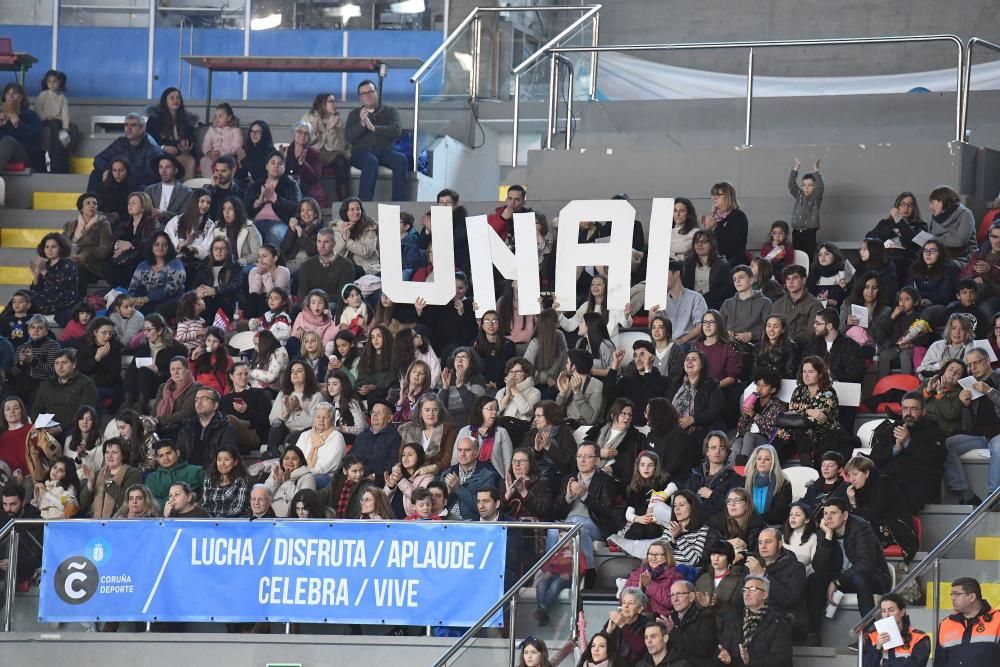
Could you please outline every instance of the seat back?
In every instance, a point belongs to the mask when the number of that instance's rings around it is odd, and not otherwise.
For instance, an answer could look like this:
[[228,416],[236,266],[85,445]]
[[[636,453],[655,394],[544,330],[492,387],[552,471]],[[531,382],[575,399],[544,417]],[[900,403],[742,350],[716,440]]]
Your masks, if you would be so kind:
[[0,55],[4,56],[9,55],[13,55],[12,39],[8,37],[0,37]]
[[876,420],[878,419],[865,422],[858,428],[857,435],[861,441],[863,450],[871,450],[874,432],[885,420]]
[[792,488],[792,501],[794,502],[801,499],[805,495],[808,484],[818,479],[819,475],[818,471],[811,467],[798,466],[786,468],[783,471],[791,484]]
[[793,264],[800,266],[804,268],[808,274],[810,263],[810,259],[807,253],[804,251],[796,249],[794,252],[794,259]]

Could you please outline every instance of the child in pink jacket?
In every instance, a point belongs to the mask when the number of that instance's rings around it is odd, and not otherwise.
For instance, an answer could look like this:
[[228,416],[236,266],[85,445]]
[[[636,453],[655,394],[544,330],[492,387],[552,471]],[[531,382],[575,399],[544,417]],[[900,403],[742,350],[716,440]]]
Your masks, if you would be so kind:
[[212,177],[212,167],[215,160],[223,156],[235,156],[243,148],[243,134],[240,128],[234,126],[235,115],[229,103],[221,103],[216,108],[212,126],[208,129],[204,137],[202,148],[203,156],[200,162],[202,176],[208,178]]

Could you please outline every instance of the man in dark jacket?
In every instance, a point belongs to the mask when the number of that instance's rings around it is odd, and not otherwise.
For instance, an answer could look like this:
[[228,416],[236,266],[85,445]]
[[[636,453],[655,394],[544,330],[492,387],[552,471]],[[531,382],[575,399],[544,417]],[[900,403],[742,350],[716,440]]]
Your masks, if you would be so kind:
[[[24,586],[33,579],[35,571],[41,567],[42,557],[42,540],[43,534],[41,525],[19,527],[16,572],[16,582]],[[2,499],[2,512],[0,512],[0,526],[4,526],[12,519],[39,519],[40,515],[38,508],[25,502],[25,488],[20,484],[10,482],[4,486],[0,492]],[[0,582],[5,581],[9,565],[6,550],[0,556]]]
[[726,507],[726,498],[730,490],[737,487],[744,488],[745,478],[726,464],[731,452],[727,438],[714,435],[706,438],[702,448],[705,459],[701,464],[693,469],[686,487],[698,496],[701,503],[701,509],[704,519],[723,513]]
[[891,577],[880,540],[868,522],[849,513],[849,503],[845,497],[831,497],[825,502],[816,551],[813,560],[814,573],[807,580],[807,604],[809,620],[809,643],[815,646],[826,605],[836,591],[856,593],[860,615],[865,616],[875,605],[874,594],[888,592],[891,587]]
[[418,318],[418,323],[427,325],[431,331],[431,338],[434,348],[442,358],[446,358],[456,347],[468,345],[477,337],[478,329],[472,300],[467,297],[468,289],[468,277],[459,272],[455,276],[455,295],[451,302],[443,305],[427,305],[422,298],[418,298],[415,307]]
[[718,639],[718,632],[715,618],[710,609],[703,608],[696,602],[694,585],[690,582],[681,580],[672,584],[670,594],[674,609],[668,618],[668,627],[667,644],[668,654],[667,665],[685,665],[691,667],[713,667],[716,663]]
[[[220,221],[221,226],[222,216],[221,208],[223,202],[230,197],[236,197],[242,201],[244,194],[244,185],[235,177],[236,169],[236,163],[233,157],[228,155],[219,157],[214,161],[211,175],[212,183],[204,187],[209,194],[211,198],[209,213],[210,219]],[[206,179],[210,176],[203,174]]]
[[170,487],[177,482],[186,482],[197,496],[201,496],[204,477],[204,470],[200,466],[191,464],[183,459],[177,444],[170,440],[161,440],[156,443],[156,452],[157,468],[148,474],[144,482],[160,505],[164,506],[168,500]]
[[236,431],[229,421],[218,409],[220,398],[215,390],[207,387],[203,387],[197,390],[195,398],[195,416],[184,421],[177,439],[178,448],[188,462],[208,468],[214,460],[217,452],[224,446],[231,447],[239,451],[238,443],[239,439]]
[[159,181],[159,175],[154,169],[154,158],[163,153],[153,138],[146,133],[146,120],[140,113],[132,113],[126,114],[124,124],[124,136],[117,139],[95,157],[93,161],[94,168],[89,178],[87,190],[91,192],[97,192],[102,181],[113,160],[123,158],[127,160],[130,166],[130,172],[138,189],[142,189]]
[[459,440],[455,445],[457,463],[447,468],[437,477],[447,485],[449,493],[449,519],[474,520],[479,516],[477,502],[478,490],[501,486],[502,479],[491,463],[479,461],[479,442],[467,437]]
[[906,498],[909,509],[914,512],[920,512],[928,502],[937,502],[940,496],[943,466],[947,453],[942,432],[938,424],[924,416],[925,403],[922,393],[916,391],[905,394],[901,403],[901,422],[887,420],[875,430],[870,457],[881,472],[892,479]]
[[55,378],[42,382],[32,406],[32,416],[34,420],[42,413],[51,413],[64,431],[72,430],[75,415],[82,405],[98,406],[98,393],[96,385],[90,377],[77,373],[76,368],[76,348],[64,348],[56,354],[53,364]]
[[395,150],[395,141],[400,137],[402,129],[399,112],[393,107],[380,104],[378,88],[373,81],[366,79],[359,84],[357,90],[362,105],[350,112],[345,122],[345,138],[351,146],[351,165],[361,171],[358,195],[362,201],[373,201],[378,174],[379,166],[388,167],[392,172],[392,201],[404,201],[408,199],[408,162],[406,156]]
[[[853,340],[840,334],[840,314],[835,308],[829,307],[821,310],[816,314],[813,325],[814,337],[803,346],[801,358],[818,356],[827,362],[832,380],[849,383],[861,383],[865,373],[865,362],[861,347]],[[854,423],[858,407],[840,405],[840,421],[843,429],[849,433],[854,432]]]
[[782,533],[777,528],[769,527],[763,529],[758,536],[758,555],[747,557],[747,569],[750,574],[761,577],[766,576],[773,585],[768,598],[769,607],[780,615],[788,617],[797,636],[804,636],[808,624],[806,600],[807,577],[805,567],[794,554],[783,547]]
[[351,453],[357,455],[364,461],[368,472],[375,475],[375,479],[380,485],[385,475],[390,472],[395,464],[399,462],[400,435],[390,422],[395,408],[388,401],[376,400],[372,403],[370,425],[356,436]]
[[[612,510],[616,483],[611,476],[598,469],[599,449],[595,443],[585,441],[579,445],[576,456],[577,472],[564,477],[556,488],[553,511],[553,519],[582,525],[581,547],[588,569],[594,569],[593,541],[605,541],[608,536],[619,529]],[[557,530],[549,530],[547,548],[551,548],[558,539]]]
[[633,361],[632,372],[621,372],[620,367],[624,357],[624,350],[615,350],[610,371],[605,382],[609,394],[604,397],[609,406],[618,396],[630,399],[634,405],[632,425],[639,427],[646,425],[645,411],[649,399],[667,395],[669,382],[658,370],[655,363],[656,356],[654,344],[647,340],[636,340],[633,344]]
[[719,640],[718,660],[722,665],[738,667],[792,667],[792,634],[787,620],[768,607],[768,598],[772,586],[767,578],[749,574],[744,580],[743,597],[744,608],[740,611],[731,611],[724,617]]
[[354,280],[354,265],[352,261],[335,253],[335,234],[332,229],[324,227],[319,230],[316,241],[317,255],[309,258],[302,263],[298,276],[298,295],[300,302],[304,301],[309,292],[315,289],[323,289],[331,300],[331,306],[340,302],[341,291],[344,285]]

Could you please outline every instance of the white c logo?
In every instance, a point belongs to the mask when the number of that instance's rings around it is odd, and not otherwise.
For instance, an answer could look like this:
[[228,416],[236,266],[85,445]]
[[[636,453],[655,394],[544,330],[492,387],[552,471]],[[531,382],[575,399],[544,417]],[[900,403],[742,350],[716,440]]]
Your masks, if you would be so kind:
[[[86,573],[76,572],[67,576],[64,583],[64,591],[67,597],[75,600],[83,597],[87,594],[85,590],[75,588],[73,584],[77,582],[84,583],[87,579]],[[71,563],[66,566],[70,569],[81,570],[85,568],[87,564],[81,563]]]

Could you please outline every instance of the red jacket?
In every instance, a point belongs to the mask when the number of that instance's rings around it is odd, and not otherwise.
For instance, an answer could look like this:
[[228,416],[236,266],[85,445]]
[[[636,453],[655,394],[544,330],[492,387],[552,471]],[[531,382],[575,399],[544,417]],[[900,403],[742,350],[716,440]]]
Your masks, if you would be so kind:
[[[655,615],[668,615],[674,611],[670,596],[670,588],[674,582],[684,580],[683,576],[676,567],[666,567],[658,578],[652,580],[644,591],[650,600],[650,607],[647,611]],[[634,570],[629,576],[626,583],[626,587],[638,587],[641,574],[645,571],[649,571],[648,565],[644,563]]]

